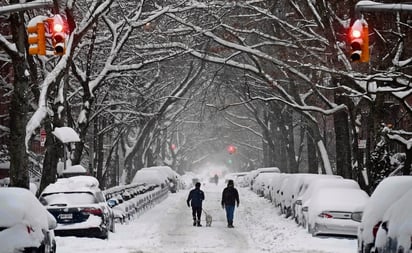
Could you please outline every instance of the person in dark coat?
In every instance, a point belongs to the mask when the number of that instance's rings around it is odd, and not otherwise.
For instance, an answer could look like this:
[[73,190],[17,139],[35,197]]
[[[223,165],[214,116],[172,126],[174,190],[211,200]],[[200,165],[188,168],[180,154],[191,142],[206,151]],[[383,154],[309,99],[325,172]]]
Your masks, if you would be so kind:
[[198,181],[195,185],[195,189],[192,189],[189,194],[187,199],[187,203],[188,207],[192,206],[193,226],[201,226],[201,222],[200,224],[201,219],[202,207],[202,203],[205,198],[204,193],[200,188],[201,184]]
[[239,200],[239,195],[237,190],[234,186],[234,184],[233,180],[229,180],[226,188],[223,190],[222,195],[221,205],[226,211],[226,216],[229,228],[233,228],[233,221],[234,215],[235,205],[239,206],[240,201]]

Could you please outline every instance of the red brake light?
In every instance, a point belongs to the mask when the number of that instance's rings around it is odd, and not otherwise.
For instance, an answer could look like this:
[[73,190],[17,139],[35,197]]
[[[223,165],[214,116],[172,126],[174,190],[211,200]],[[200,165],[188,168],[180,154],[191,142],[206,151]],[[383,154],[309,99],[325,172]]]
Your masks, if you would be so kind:
[[102,215],[103,213],[104,212],[100,209],[96,208],[86,208],[81,211],[85,212],[95,215]]
[[330,218],[334,218],[332,217],[334,216],[328,213],[323,212],[317,216],[320,216],[318,217],[324,218],[328,218],[326,219]]
[[373,237],[376,238],[376,235],[381,223],[381,221],[380,221],[373,227],[372,234],[373,232]]

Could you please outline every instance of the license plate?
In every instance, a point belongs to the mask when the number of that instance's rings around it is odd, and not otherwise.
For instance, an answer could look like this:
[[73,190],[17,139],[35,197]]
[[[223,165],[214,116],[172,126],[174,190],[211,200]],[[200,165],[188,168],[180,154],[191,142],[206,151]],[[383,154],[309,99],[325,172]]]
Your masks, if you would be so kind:
[[60,213],[59,218],[63,220],[68,220],[73,218],[73,214],[69,213],[65,214],[61,214]]

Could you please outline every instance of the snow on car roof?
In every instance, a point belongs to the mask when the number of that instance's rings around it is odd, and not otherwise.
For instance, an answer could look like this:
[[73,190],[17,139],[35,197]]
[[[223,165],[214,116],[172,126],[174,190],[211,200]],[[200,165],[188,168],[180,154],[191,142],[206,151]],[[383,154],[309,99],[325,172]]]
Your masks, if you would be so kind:
[[[49,219],[47,211],[40,203],[32,192],[23,188],[12,187],[8,188],[0,188],[0,227],[10,227],[14,225],[19,223],[28,224],[33,224],[42,228],[48,230],[48,219]],[[0,241],[0,245],[4,245],[1,243]]]
[[173,178],[177,176],[179,176],[179,174],[173,170],[173,169],[168,166],[153,166],[151,167],[147,167],[140,169],[143,170],[156,170],[162,173],[165,173],[169,178]]
[[328,178],[330,177],[326,178],[321,177],[321,178],[312,179],[314,180],[309,186],[305,193],[301,196],[302,200],[308,200],[313,194],[315,192],[324,187],[346,188],[360,189],[359,184],[354,180],[349,179],[333,178],[334,177]]
[[[388,221],[389,219],[388,226],[388,235],[392,237],[401,235],[400,230],[407,230],[412,232],[412,202],[410,201],[412,198],[412,189],[401,196],[397,201],[392,204],[390,208],[386,211],[383,217],[383,221]],[[408,235],[412,234],[409,231]],[[407,225],[403,227],[402,225]]]
[[74,166],[70,166],[65,170],[63,170],[63,173],[87,173],[87,170],[81,165],[72,165]]
[[264,168],[259,168],[256,170],[260,173],[269,172],[275,172],[280,173],[280,169],[277,167],[266,167]]
[[137,183],[156,184],[160,184],[165,183],[166,180],[167,182],[167,178],[165,174],[160,172],[157,170],[141,170],[137,171],[132,181],[132,183]]
[[315,208],[318,210],[325,210],[334,211],[333,209],[338,209],[335,211],[362,211],[364,207],[366,202],[369,198],[368,194],[364,191],[359,189],[339,188],[328,187],[317,192],[313,197],[311,201],[311,207]]
[[72,176],[74,177],[66,178],[60,178],[54,183],[46,187],[42,194],[47,193],[61,192],[80,191],[89,191],[92,189],[98,189],[99,185],[99,184],[98,180],[94,177],[90,176]]

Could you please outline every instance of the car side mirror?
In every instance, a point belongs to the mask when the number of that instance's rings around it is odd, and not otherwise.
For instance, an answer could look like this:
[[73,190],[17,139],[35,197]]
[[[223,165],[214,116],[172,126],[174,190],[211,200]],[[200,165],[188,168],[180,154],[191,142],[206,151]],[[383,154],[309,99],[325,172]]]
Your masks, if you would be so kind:
[[57,222],[53,215],[47,211],[48,226],[49,230],[54,230],[57,226]]

